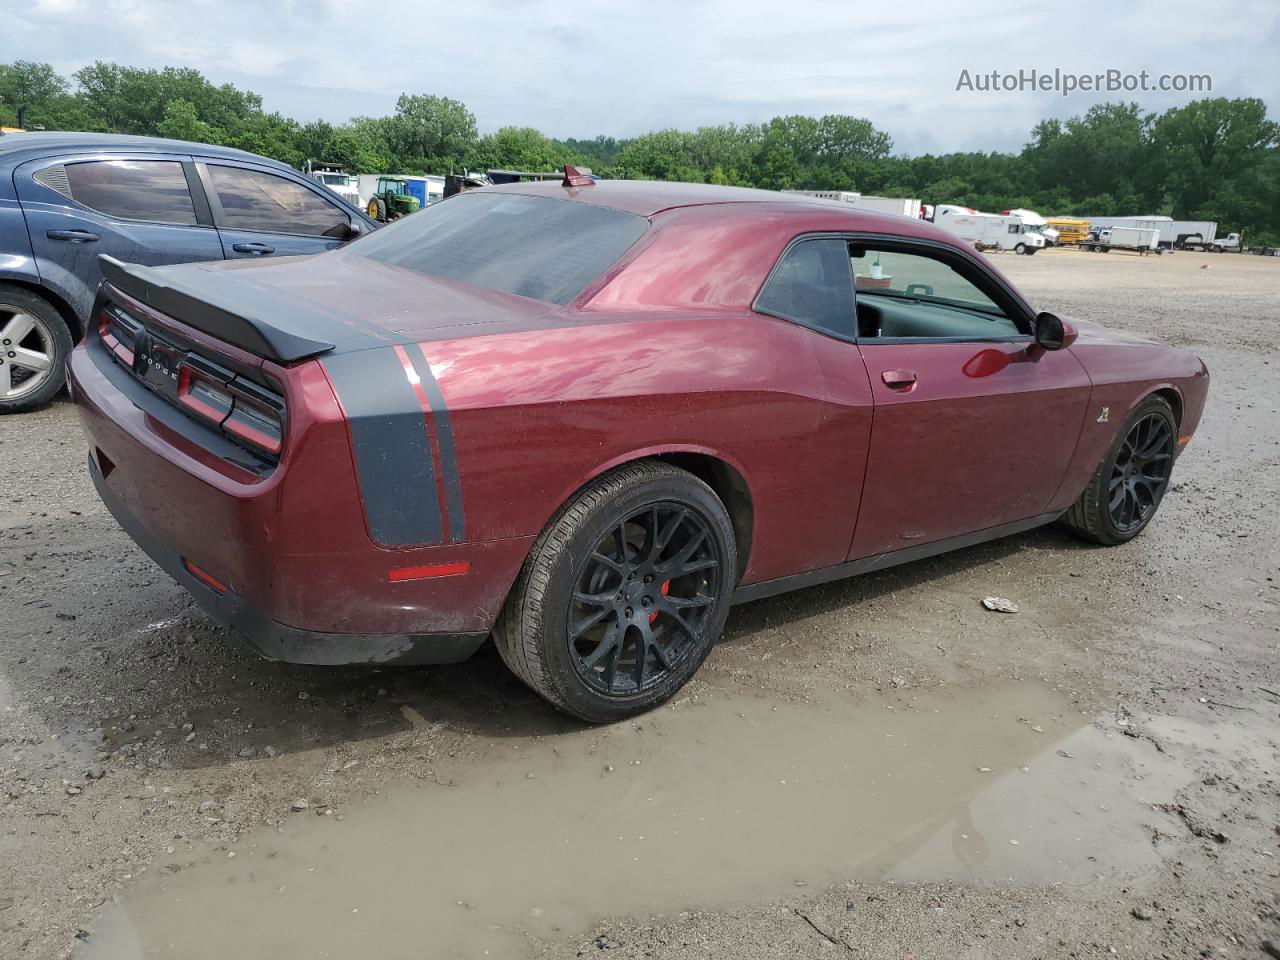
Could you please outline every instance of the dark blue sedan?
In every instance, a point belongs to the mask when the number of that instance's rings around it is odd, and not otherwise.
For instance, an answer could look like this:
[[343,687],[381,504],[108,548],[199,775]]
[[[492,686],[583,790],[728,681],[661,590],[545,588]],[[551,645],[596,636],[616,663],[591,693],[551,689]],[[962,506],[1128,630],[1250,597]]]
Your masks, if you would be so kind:
[[50,400],[64,384],[64,359],[85,331],[100,275],[98,256],[105,253],[125,262],[156,265],[195,261],[311,254],[324,251],[377,227],[364,213],[287,165],[237,149],[171,140],[102,134],[50,132],[0,135],[0,414],[25,410]]

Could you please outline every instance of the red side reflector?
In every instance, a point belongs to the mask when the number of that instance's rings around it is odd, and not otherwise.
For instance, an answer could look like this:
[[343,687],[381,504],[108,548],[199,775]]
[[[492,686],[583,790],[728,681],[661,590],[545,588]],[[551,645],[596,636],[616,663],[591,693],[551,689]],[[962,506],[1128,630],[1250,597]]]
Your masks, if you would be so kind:
[[1183,435],[1178,438],[1178,445],[1183,446],[1187,445],[1192,439],[1192,435]]
[[388,571],[387,578],[390,582],[397,582],[454,576],[465,574],[470,570],[470,561],[454,561],[408,567],[393,568]]
[[225,593],[227,589],[226,585],[211,575],[188,560],[184,558],[183,563],[184,567],[189,573],[214,590],[219,593]]

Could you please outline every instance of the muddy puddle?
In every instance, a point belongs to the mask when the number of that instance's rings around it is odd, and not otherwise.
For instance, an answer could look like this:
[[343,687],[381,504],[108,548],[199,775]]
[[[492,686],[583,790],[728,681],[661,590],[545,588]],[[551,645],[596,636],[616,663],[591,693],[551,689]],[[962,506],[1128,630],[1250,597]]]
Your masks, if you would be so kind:
[[173,957],[185,960],[524,956],[531,939],[573,940],[607,915],[646,917],[767,900],[855,878],[970,879],[994,882],[1086,882],[1102,872],[1143,870],[1157,862],[1150,827],[1171,823],[1150,805],[1168,800],[1190,777],[1146,741],[1124,736],[1113,718],[1084,717],[1053,691],[1023,682],[996,689],[795,704],[751,699],[686,700],[634,723],[534,739],[495,739],[480,763],[436,773],[454,783],[398,787],[337,817],[297,813],[283,826],[237,843],[233,859],[220,852],[171,873],[160,863],[102,923],[81,955],[97,960]]

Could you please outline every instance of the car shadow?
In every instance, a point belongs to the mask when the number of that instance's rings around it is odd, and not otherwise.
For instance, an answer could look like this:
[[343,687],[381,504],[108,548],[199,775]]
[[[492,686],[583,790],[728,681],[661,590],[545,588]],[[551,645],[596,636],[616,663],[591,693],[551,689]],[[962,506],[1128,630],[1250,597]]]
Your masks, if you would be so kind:
[[[107,522],[76,525],[53,519],[38,528],[36,542],[77,546],[71,555],[94,571],[110,570],[120,589],[68,592],[59,580],[29,569],[6,579],[5,592],[23,597],[0,645],[0,691],[38,713],[49,736],[57,734],[64,749],[83,755],[103,751],[161,767],[198,768],[384,738],[415,729],[445,731],[489,738],[551,736],[582,729],[581,723],[556,711],[512,676],[490,643],[464,664],[427,667],[315,667],[262,660],[198,611],[185,593]],[[1057,529],[1046,528],[903,566],[745,604],[732,610],[721,644],[743,643],[762,630],[851,606],[1029,551],[1063,551],[1085,546]]]

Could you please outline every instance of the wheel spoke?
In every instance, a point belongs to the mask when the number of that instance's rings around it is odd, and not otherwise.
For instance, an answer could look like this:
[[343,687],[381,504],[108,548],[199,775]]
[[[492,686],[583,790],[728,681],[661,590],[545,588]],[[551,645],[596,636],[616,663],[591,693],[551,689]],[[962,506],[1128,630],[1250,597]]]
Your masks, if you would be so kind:
[[602,606],[593,613],[583,618],[573,625],[570,631],[569,638],[571,642],[575,641],[579,638],[588,630],[595,626],[603,619],[611,613],[610,607]]
[[605,657],[620,647],[620,639],[621,629],[619,625],[614,623],[597,646],[587,657],[581,658],[582,665],[588,669],[593,669]]
[[14,356],[6,358],[10,364],[37,372],[43,372],[51,368],[51,360],[47,355],[30,349],[18,347],[7,350]]
[[660,536],[656,538],[653,552],[648,559],[650,563],[656,566],[658,559],[665,550],[678,529],[688,515],[687,509],[682,508],[675,513],[663,530]]
[[664,602],[675,610],[691,608],[700,608],[713,604],[715,601],[713,597],[699,595],[694,597],[688,598],[673,596],[665,596]]
[[11,374],[12,366],[7,363],[0,363],[0,397],[6,396],[12,391],[11,380]]
[[677,625],[688,638],[697,641],[698,635],[694,628],[680,615],[678,610],[668,605],[663,605],[658,608],[660,614],[664,614],[671,619],[674,620]]
[[0,332],[0,341],[9,340],[12,345],[20,344],[31,332],[35,328],[36,322],[35,318],[25,313],[15,313],[4,325]]
[[605,565],[621,575],[625,570],[624,564],[598,551],[594,551],[590,556],[591,559]]
[[607,691],[612,692],[614,687],[614,683],[616,676],[617,668],[621,653],[621,649],[620,645],[615,645],[610,648],[611,654],[605,667],[603,679]]
[[574,601],[587,606],[602,607],[610,605],[613,601],[615,594],[611,591],[593,594],[576,591],[573,594]]

